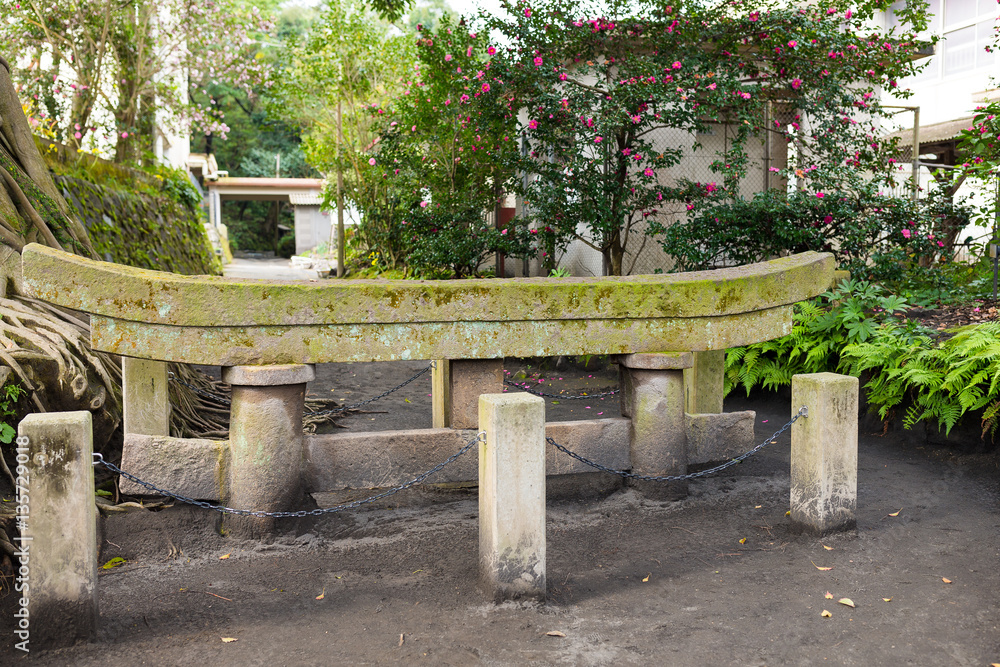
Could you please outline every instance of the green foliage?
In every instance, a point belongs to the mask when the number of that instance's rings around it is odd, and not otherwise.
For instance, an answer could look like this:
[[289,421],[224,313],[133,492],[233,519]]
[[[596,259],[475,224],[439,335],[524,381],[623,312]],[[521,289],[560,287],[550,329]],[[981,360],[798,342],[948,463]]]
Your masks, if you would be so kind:
[[662,230],[662,246],[677,262],[677,270],[705,270],[725,263],[746,264],[763,261],[785,254],[810,250],[833,252],[840,268],[848,270],[855,276],[878,281],[899,280],[935,262],[946,261],[950,257],[949,232],[968,223],[971,213],[967,207],[944,200],[938,189],[920,202],[882,195],[874,184],[853,180],[855,188],[848,190],[813,193],[797,190],[788,193],[772,190],[759,193],[751,199],[703,199],[694,207],[696,211],[686,224],[676,224]]
[[917,324],[897,319],[894,315],[905,311],[908,305],[904,298],[886,293],[880,286],[868,282],[847,280],[815,300],[798,304],[793,319],[792,334],[781,338],[726,351],[725,394],[737,386],[742,386],[748,394],[758,385],[768,390],[790,385],[792,376],[801,373],[833,372],[842,367],[842,351],[850,345],[863,343],[875,336],[889,334],[902,340],[909,340],[919,335]]
[[16,419],[11,419],[18,416],[17,405],[19,401],[27,392],[23,387],[13,382],[7,382],[0,390],[0,443],[6,444],[10,444],[13,440],[16,434],[14,425],[7,422],[14,421],[16,424]]
[[866,342],[849,346],[843,352],[844,365],[852,374],[871,373],[873,377],[865,386],[868,391],[868,399],[884,420],[895,407],[905,406],[904,426],[908,428],[923,420],[934,421],[948,433],[965,414],[983,409],[982,420],[983,434],[996,432],[1000,416],[1000,322],[961,328],[954,336],[938,342],[926,335],[907,340],[894,336],[879,335]]
[[[896,79],[915,71],[908,54],[925,22],[922,4],[913,1],[903,8],[904,26],[872,41],[868,22],[885,3],[864,1],[848,11],[845,2],[790,3],[769,1],[715,3],[612,0],[597,6],[572,0],[517,0],[508,7],[509,15],[486,19],[484,34],[498,35],[499,47],[482,80],[482,95],[476,104],[519,120],[516,135],[523,138],[522,151],[500,153],[520,172],[534,175],[514,182],[539,227],[552,227],[557,246],[577,239],[601,252],[611,273],[620,275],[629,235],[645,233],[645,223],[659,219],[665,227],[671,202],[689,204],[701,198],[724,199],[736,196],[751,165],[749,154],[769,132],[773,141],[796,142],[801,161],[798,186],[819,194],[854,172],[887,176],[893,166],[886,151],[876,140],[881,101],[896,93]],[[704,152],[717,179],[706,184],[690,182],[677,167],[703,146],[673,139],[707,130],[710,122],[724,125],[727,139],[717,152]],[[792,105],[798,114],[785,125],[772,117],[774,109]],[[807,131],[799,124],[808,117]]]

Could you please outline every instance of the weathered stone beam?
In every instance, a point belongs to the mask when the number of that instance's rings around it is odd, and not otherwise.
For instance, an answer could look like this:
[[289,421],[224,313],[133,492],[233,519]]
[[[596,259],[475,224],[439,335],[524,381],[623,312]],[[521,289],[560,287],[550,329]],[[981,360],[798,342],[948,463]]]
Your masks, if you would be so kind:
[[754,433],[755,411],[743,411],[731,413],[705,414],[685,414],[687,429],[687,465],[699,465],[712,462],[724,462],[747,451],[755,446]]
[[22,260],[25,287],[32,296],[56,304],[111,318],[175,326],[210,327],[220,324],[236,327],[427,322],[478,322],[715,317],[764,310],[801,301],[826,291],[832,279],[833,255],[809,252],[762,263],[712,271],[659,275],[590,278],[415,281],[350,280],[309,283],[243,280],[210,276],[183,276],[91,260],[32,243],[24,248]]
[[342,325],[182,327],[113,319],[98,315],[91,316],[92,348],[126,356],[207,365],[243,365],[407,360],[420,359],[496,359],[518,357],[657,352],[667,350],[700,350],[744,345],[787,335],[792,329],[792,305],[721,317],[688,318],[600,319],[583,320],[430,322]]

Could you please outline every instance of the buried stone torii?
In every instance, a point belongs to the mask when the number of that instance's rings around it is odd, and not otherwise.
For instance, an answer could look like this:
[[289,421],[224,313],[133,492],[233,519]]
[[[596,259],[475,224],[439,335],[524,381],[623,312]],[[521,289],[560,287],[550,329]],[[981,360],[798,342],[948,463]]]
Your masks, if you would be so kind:
[[[271,511],[292,509],[304,493],[394,485],[444,459],[477,429],[479,395],[501,393],[503,358],[598,354],[618,355],[622,376],[622,418],[548,424],[547,432],[607,466],[653,475],[684,473],[687,465],[731,457],[730,448],[708,447],[739,422],[748,435],[736,447],[752,439],[753,415],[700,415],[691,395],[685,408],[683,370],[695,371],[691,352],[718,350],[776,338],[791,332],[793,304],[824,292],[832,283],[834,264],[832,255],[809,252],[748,266],[682,274],[619,277],[417,281],[352,280],[293,283],[177,275],[94,261],[35,244],[26,247],[22,257],[25,290],[38,299],[91,314],[92,348],[123,356],[125,411],[123,468],[157,485],[190,497],[221,501],[231,507]],[[402,360],[434,358],[434,429],[398,432],[302,436],[305,387],[316,363]],[[227,441],[169,438],[166,362],[223,366],[223,379],[233,386],[230,437]],[[271,530],[273,519],[233,517],[229,530],[249,537]],[[439,482],[476,480],[474,456],[444,470]],[[548,474],[585,472],[576,462],[547,460]],[[122,482],[123,492],[141,493],[143,488]]]

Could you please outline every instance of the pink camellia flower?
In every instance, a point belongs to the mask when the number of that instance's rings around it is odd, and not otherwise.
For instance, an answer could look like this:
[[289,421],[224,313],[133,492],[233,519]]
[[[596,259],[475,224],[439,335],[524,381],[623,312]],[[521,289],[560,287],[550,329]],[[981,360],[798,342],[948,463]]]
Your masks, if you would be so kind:
[[543,63],[543,61],[542,57],[538,56],[536,56],[533,60],[533,62],[536,67],[540,67]]
[[675,61],[672,65],[673,70],[674,69],[679,69],[682,67],[682,63],[679,61]]
[[496,48],[492,46],[489,46],[487,50],[488,54],[492,56],[496,53]]
[[824,193],[820,192],[819,192],[815,194],[817,198],[824,198]]
[[420,202],[420,207],[425,208],[428,206],[429,202],[425,200]]
[[717,84],[715,84],[714,82],[710,84],[706,87],[710,90],[716,90],[717,86]]
[[376,164],[376,159],[373,157],[368,161],[371,166],[375,166]]
[[600,143],[603,141],[603,137],[599,136],[597,136],[594,141],[596,142],[594,143]]
[[76,131],[73,136],[78,140],[82,138],[82,136],[81,132],[77,131]]
[[568,78],[566,73],[562,72],[564,73],[560,73],[558,78],[559,78],[560,81],[564,81]]
[[508,231],[507,229],[503,229],[501,232],[501,235],[507,235]]
[[793,89],[799,89],[804,81],[800,80],[802,79],[796,78],[791,81],[791,85]]
[[121,135],[122,138],[126,138],[129,136],[128,133],[129,132],[122,132]]
[[526,18],[530,18],[532,14],[531,10],[527,8],[524,11],[524,15]]
[[654,175],[654,173],[652,169],[648,167],[643,172],[645,176],[650,177]]
[[490,91],[490,87],[489,83],[483,83],[482,86],[482,92],[488,92]]
[[446,54],[445,57],[445,61],[447,62],[452,60],[453,56],[450,54]]
[[833,220],[833,219],[832,215],[828,215],[823,219],[824,224],[830,224]]
[[791,40],[787,42],[789,48],[794,48],[798,45],[797,44],[796,40]]
[[473,50],[472,46],[470,46],[467,48],[466,57],[471,57],[472,55]]
[[905,238],[909,239],[911,236],[911,231],[908,229],[902,229],[902,234]]
[[416,125],[414,125],[411,127],[411,131],[414,132],[415,132],[417,128]]
[[537,129],[538,125],[538,121],[533,119],[529,121],[528,125],[530,129]]

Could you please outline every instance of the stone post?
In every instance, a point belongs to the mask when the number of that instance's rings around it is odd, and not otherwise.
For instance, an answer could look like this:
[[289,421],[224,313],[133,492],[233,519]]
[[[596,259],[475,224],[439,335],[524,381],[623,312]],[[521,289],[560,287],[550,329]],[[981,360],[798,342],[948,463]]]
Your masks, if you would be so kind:
[[[223,380],[232,385],[230,432],[230,487],[225,501],[228,506],[238,509],[273,511],[287,511],[300,501],[302,493],[301,474],[303,462],[303,433],[302,428],[306,383],[315,377],[312,365],[272,365],[268,366],[236,366],[223,368]],[[226,520],[230,533],[242,538],[259,538],[273,532],[275,519],[229,515]]]
[[546,592],[545,475],[545,404],[542,398],[523,393],[482,395],[479,399],[479,423],[486,436],[479,450],[480,575],[487,594],[497,602],[510,599],[529,598],[544,600]]
[[791,427],[791,467],[790,516],[793,529],[818,535],[856,528],[859,378],[829,373],[794,375],[792,381],[792,409],[794,414],[804,405],[808,410],[808,416],[799,418]]
[[725,372],[725,350],[708,350],[710,351],[694,352],[692,366],[683,370],[685,390],[685,411],[690,414],[721,414],[723,410],[724,376]]
[[15,568],[29,583],[28,592],[20,595],[27,600],[27,624],[15,614],[15,622],[29,633],[16,640],[29,639],[28,649],[57,648],[71,645],[78,640],[92,640],[96,634],[98,619],[97,573],[98,569],[97,518],[94,490],[92,415],[86,411],[30,414],[19,423],[17,446],[17,476],[27,478],[27,495],[22,499],[27,512],[18,516],[22,537],[14,562]]
[[170,407],[168,387],[167,363],[162,361],[122,357],[123,387],[123,429],[125,434],[169,436],[169,423]]
[[485,360],[438,360],[432,376],[433,428],[476,429],[478,426],[479,410],[479,396],[483,394],[494,394],[503,392],[503,359],[489,359]]
[[432,371],[432,428],[447,428],[450,424],[450,410],[451,406],[450,389],[451,376],[450,369],[450,360],[444,359],[436,359]]
[[[686,431],[683,370],[692,366],[692,353],[687,352],[671,353],[651,353],[623,355],[619,357],[622,415],[631,419],[632,427],[631,452],[632,472],[652,476],[685,474],[687,466]],[[629,484],[635,487],[648,497],[667,500],[673,500],[687,495],[687,482],[647,482],[630,480]]]

